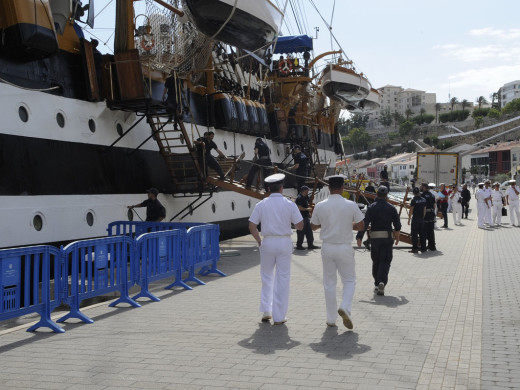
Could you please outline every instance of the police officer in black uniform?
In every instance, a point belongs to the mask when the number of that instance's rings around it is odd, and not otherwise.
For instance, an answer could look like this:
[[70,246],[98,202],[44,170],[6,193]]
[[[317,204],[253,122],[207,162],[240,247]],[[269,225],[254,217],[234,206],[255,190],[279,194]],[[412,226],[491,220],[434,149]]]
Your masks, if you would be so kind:
[[298,191],[305,183],[308,173],[308,157],[301,151],[301,147],[299,145],[295,145],[292,152],[294,161],[294,165],[287,169],[293,171],[297,176],[297,187]]
[[385,186],[380,186],[376,192],[377,197],[374,203],[369,206],[365,215],[364,224],[365,230],[359,232],[356,236],[358,246],[361,246],[362,239],[365,231],[371,226],[369,236],[371,243],[371,258],[373,262],[372,270],[375,286],[375,292],[379,295],[384,295],[384,291],[388,281],[388,275],[392,259],[392,252],[394,241],[396,246],[399,242],[399,235],[401,228],[401,223],[396,208],[387,202],[388,188]]
[[147,199],[141,203],[135,205],[127,206],[130,209],[141,207],[147,207],[146,216],[146,221],[151,222],[161,222],[166,216],[166,212],[165,208],[157,198],[159,191],[155,188],[151,188],[147,190],[148,195],[148,199]]
[[248,174],[246,181],[246,188],[250,188],[261,166],[262,166],[262,174],[264,178],[270,174],[269,169],[263,167],[271,167],[272,163],[270,158],[270,154],[269,147],[263,142],[262,138],[257,138],[255,144],[254,150],[255,156],[254,163],[251,168]]
[[310,211],[312,210],[310,206],[309,192],[310,188],[306,186],[302,186],[295,202],[298,207],[303,218],[304,225],[302,230],[297,230],[297,237],[296,250],[304,250],[303,243],[304,237],[306,237],[308,248],[306,248],[310,250],[314,249],[318,249],[321,247],[313,245],[314,239],[313,232],[311,227],[310,220]]
[[422,183],[421,186],[422,196],[426,201],[426,210],[424,218],[424,229],[426,237],[427,243],[427,249],[432,251],[436,251],[435,234],[435,230],[434,232],[436,218],[435,211],[435,196],[430,192],[429,187],[427,183]]
[[[414,197],[410,203],[410,211],[408,221],[408,225],[410,225],[410,219],[411,221],[411,228],[412,248],[411,253],[425,252],[427,250],[426,245],[426,237],[424,227],[424,218],[426,211],[426,200],[421,195],[419,187],[414,187],[413,190]],[[420,249],[419,246],[419,242],[420,244]]]

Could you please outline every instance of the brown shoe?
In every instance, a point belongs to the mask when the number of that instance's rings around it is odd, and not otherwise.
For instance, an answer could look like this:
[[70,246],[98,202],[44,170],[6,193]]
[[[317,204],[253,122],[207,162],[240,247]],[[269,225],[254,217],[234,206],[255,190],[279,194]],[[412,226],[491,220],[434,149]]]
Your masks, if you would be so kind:
[[284,320],[276,322],[276,321],[272,324],[276,325],[281,325],[286,323],[287,321],[287,319],[284,319]]
[[271,313],[267,312],[264,312],[261,320],[263,322],[269,322],[272,318]]
[[350,318],[350,317],[344,309],[340,308],[339,310],[338,308],[338,314],[342,317],[344,326],[348,329],[353,329],[353,324]]
[[336,327],[338,326],[334,323],[330,323],[328,322],[325,324],[329,327]]

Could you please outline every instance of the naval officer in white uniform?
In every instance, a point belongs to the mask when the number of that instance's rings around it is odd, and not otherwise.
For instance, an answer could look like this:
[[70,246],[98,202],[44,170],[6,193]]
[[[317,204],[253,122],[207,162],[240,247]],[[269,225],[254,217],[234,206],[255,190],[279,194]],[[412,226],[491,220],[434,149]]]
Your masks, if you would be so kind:
[[[288,309],[290,278],[290,267],[293,248],[291,223],[299,230],[303,230],[303,219],[296,204],[283,196],[283,181],[286,175],[280,174],[273,174],[264,180],[271,193],[268,197],[257,203],[249,220],[249,230],[260,246],[260,268],[262,284],[260,310],[263,314],[262,321],[268,321],[272,318],[276,326],[286,322],[286,314]],[[262,240],[257,227],[261,223]]]
[[[509,181],[510,187],[506,191],[505,196],[506,194],[506,204],[509,205],[510,220],[512,226],[520,226],[520,221],[519,200],[519,196],[520,192],[516,186],[516,180],[513,179]],[[515,222],[515,215],[516,217],[516,225]]]
[[[322,242],[323,284],[324,288],[328,326],[335,326],[337,314],[342,317],[344,326],[349,329],[353,328],[351,317],[352,301],[355,290],[356,279],[354,250],[352,246],[353,236],[353,229],[360,230],[364,228],[363,215],[357,204],[342,197],[345,176],[340,175],[328,177],[330,196],[316,205],[311,220],[311,226],[314,231],[321,228],[320,235]],[[337,273],[339,273],[343,286],[342,300],[338,310],[336,295]]]

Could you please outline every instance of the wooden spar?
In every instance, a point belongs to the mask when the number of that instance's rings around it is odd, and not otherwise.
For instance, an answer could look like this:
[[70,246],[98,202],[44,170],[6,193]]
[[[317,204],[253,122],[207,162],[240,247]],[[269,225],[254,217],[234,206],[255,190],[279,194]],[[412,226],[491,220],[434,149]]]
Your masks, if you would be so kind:
[[408,185],[407,187],[403,201],[403,204],[400,205],[399,214],[400,217],[401,215],[401,213],[404,205],[406,205],[407,199],[409,198],[407,198],[409,190],[409,189]]
[[174,13],[181,17],[185,16],[183,11],[176,8],[165,2],[161,0],[153,0],[157,3],[161,5],[169,10]]

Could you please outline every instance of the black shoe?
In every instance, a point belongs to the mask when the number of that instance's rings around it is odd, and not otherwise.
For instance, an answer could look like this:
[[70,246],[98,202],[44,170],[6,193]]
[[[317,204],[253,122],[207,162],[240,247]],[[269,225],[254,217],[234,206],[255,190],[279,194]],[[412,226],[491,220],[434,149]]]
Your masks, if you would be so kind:
[[306,249],[302,246],[296,246],[295,249],[298,250],[304,250]]
[[318,246],[312,245],[310,247],[309,245],[307,249],[311,250],[315,249],[319,249],[322,247]]
[[446,225],[442,226],[442,228],[449,228],[447,227],[449,226]]
[[419,250],[415,249],[413,249],[407,252],[411,253],[415,253],[413,254],[418,253],[419,253]]
[[427,248],[421,248],[420,251],[422,253],[426,252],[427,250]]
[[428,250],[432,251],[436,251],[436,247],[431,247],[433,248],[428,248]]

